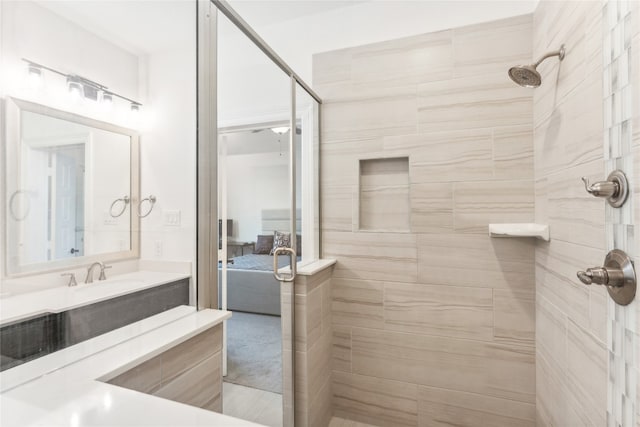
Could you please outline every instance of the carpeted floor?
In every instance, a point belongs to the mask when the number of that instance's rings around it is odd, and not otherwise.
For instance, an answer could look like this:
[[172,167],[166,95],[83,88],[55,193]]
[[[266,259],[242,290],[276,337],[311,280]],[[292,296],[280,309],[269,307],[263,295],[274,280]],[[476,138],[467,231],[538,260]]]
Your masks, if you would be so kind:
[[282,370],[281,317],[238,312],[234,312],[227,325],[227,344],[228,348],[227,369],[227,375],[224,381],[245,386],[282,394]]

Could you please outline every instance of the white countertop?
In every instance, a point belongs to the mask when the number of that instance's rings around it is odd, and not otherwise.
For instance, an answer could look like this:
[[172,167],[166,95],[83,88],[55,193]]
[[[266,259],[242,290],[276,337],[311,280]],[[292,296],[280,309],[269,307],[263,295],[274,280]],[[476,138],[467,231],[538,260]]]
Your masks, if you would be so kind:
[[70,365],[99,352],[175,321],[196,312],[196,308],[191,306],[179,306],[130,324],[74,345],[14,367],[0,373],[0,394],[28,382]]
[[[209,411],[101,382],[98,378],[110,378],[218,324],[231,316],[230,312],[215,310],[195,311],[194,307],[177,307],[171,316],[163,313],[149,324],[151,318],[108,333],[89,341],[112,340],[119,337],[126,340],[85,357],[79,351],[77,361],[50,371],[46,374],[16,386],[0,395],[0,423],[4,426],[35,426],[40,425],[55,426],[62,425],[75,427],[88,426],[135,426],[139,425],[172,426],[257,426],[252,423]],[[29,367],[30,363],[0,373],[0,381],[4,380],[6,374],[16,369]],[[125,339],[138,327],[142,330],[136,336]],[[54,360],[56,353],[40,358]],[[49,362],[49,368],[54,368],[59,361]],[[81,343],[66,350],[85,344]],[[158,320],[163,314],[164,320]]]
[[189,274],[148,271],[136,271],[115,276],[104,281],[95,280],[90,284],[81,283],[73,287],[64,286],[32,292],[18,294],[13,296],[6,296],[0,299],[0,326],[16,321],[30,318],[47,313],[58,313],[157,286],[190,277]]

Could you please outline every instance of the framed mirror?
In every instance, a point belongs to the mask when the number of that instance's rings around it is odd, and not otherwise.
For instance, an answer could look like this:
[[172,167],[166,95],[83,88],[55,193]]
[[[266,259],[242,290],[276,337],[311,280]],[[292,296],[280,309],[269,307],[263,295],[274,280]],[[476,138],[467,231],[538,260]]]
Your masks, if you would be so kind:
[[55,270],[100,261],[110,261],[139,257],[139,219],[136,208],[139,200],[139,135],[135,131],[15,98],[8,98],[5,105],[5,128],[6,134],[4,212],[5,222],[4,245],[6,275],[13,276],[28,273]]

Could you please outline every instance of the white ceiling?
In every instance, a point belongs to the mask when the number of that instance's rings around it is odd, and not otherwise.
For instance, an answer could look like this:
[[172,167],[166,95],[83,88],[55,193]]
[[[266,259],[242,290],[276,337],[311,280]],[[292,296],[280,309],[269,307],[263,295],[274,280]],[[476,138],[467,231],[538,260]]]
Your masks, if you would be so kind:
[[192,0],[52,0],[36,0],[38,4],[115,44],[137,55],[172,49],[195,43],[196,31],[196,3]]
[[372,1],[373,0],[266,0],[229,0],[229,4],[253,27],[257,27],[280,23],[290,20],[327,12],[333,10],[351,6]]
[[[196,1],[190,0],[35,0],[38,4],[92,32],[135,54],[145,54],[174,48],[194,43],[196,33]],[[244,17],[248,16],[250,25],[258,27],[275,24],[366,2],[371,0],[287,0],[236,0],[229,3]]]
[[[191,0],[35,0],[38,4],[95,33],[132,53],[141,54],[171,49],[190,43],[194,43],[195,37],[196,2]],[[229,0],[229,4],[253,27],[259,30],[275,26],[286,27],[286,21],[330,13],[341,13],[339,9],[358,7],[356,14],[365,19],[367,10],[383,8],[388,16],[397,18],[390,25],[398,25],[397,16],[393,13],[401,10],[423,14],[427,11],[424,19],[432,19],[434,15],[462,14],[469,4],[497,3],[502,5],[504,9],[514,8],[514,4],[528,3],[529,12],[535,7],[537,0],[507,0],[503,1],[469,0],[463,1],[453,0],[254,0]],[[325,32],[331,29],[332,23],[327,21],[325,28],[308,28],[308,32]]]

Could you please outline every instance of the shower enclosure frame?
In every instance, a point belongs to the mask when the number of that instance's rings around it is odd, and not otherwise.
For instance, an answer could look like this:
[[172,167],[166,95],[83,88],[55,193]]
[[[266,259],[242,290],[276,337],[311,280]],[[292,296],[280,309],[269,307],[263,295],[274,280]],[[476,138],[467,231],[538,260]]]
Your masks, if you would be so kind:
[[[218,153],[217,92],[217,11],[221,12],[257,47],[290,78],[290,129],[296,129],[296,91],[298,85],[318,103],[318,134],[321,138],[322,100],[282,58],[223,0],[197,0],[197,157],[197,261],[196,284],[198,309],[218,308],[218,263],[211,261],[218,258],[218,180],[217,161]],[[295,289],[292,283],[292,304],[290,304],[291,360],[283,361],[289,368],[291,373],[288,384],[283,384],[283,426],[288,427],[295,426],[295,332]],[[290,132],[289,145],[290,210],[291,243],[292,247],[296,248],[296,167],[295,132]],[[318,232],[318,257],[322,254],[322,235]],[[317,205],[319,225],[321,222],[321,206]],[[318,174],[320,170],[320,157],[318,151]],[[318,176],[318,193],[320,190],[320,180]]]

